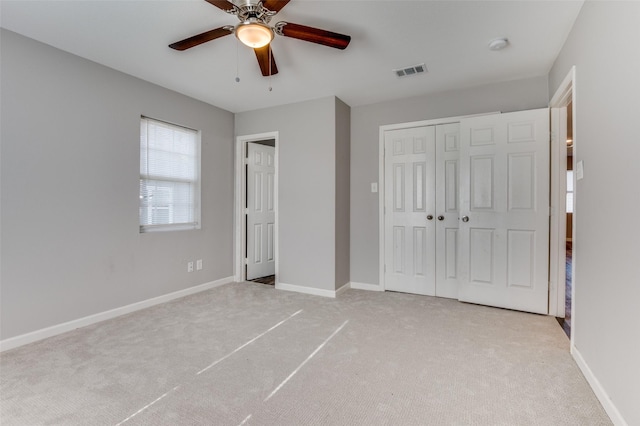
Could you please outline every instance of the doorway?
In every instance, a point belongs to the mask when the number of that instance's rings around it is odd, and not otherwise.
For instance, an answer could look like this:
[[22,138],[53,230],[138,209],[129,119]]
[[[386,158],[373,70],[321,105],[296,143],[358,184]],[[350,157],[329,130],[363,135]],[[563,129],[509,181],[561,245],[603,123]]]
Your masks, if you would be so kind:
[[236,141],[235,230],[235,281],[251,281],[267,284],[275,285],[277,281],[278,259],[278,172],[278,132],[239,136]]
[[576,249],[575,199],[576,201],[575,183],[580,177],[574,173],[577,148],[575,86],[575,67],[573,67],[560,85],[549,104],[551,109],[552,161],[551,193],[552,197],[551,207],[550,284],[549,314],[555,316],[565,332],[573,342],[572,336],[575,332],[575,288],[577,284],[575,270]]
[[566,224],[565,241],[565,256],[564,260],[565,272],[565,298],[564,300],[565,314],[564,318],[559,318],[558,321],[569,338],[571,334],[571,322],[573,277],[572,273],[573,263],[573,244],[574,182],[573,151],[574,146],[573,133],[573,103],[570,101],[566,108],[566,126],[567,130],[566,143],[567,147],[566,170],[566,204],[565,209],[566,215],[565,220]]

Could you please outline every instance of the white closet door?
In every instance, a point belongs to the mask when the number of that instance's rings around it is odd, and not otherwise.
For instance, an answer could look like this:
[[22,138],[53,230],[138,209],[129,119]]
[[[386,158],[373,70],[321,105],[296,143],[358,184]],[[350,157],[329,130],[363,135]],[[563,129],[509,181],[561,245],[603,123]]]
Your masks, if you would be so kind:
[[435,129],[433,126],[394,130],[385,132],[385,289],[395,291],[427,295],[435,295],[435,221],[434,217],[435,191]]
[[460,261],[459,300],[469,302],[518,310],[546,314],[548,306],[549,153],[549,109],[541,109],[465,119],[461,121],[460,181]]
[[458,299],[458,227],[459,195],[459,171],[460,127],[459,123],[436,125],[436,214],[437,218],[436,227],[436,296]]
[[247,143],[247,170],[247,275],[245,279],[249,280],[275,274],[274,242],[275,206],[274,190],[275,168],[275,147],[252,143]]

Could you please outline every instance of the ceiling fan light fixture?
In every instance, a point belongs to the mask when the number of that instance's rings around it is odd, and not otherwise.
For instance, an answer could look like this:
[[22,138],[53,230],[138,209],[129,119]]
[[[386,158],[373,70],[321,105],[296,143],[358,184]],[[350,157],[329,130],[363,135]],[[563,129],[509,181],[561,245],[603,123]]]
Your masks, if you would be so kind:
[[266,46],[273,40],[274,36],[273,30],[267,25],[255,20],[250,20],[238,24],[235,30],[236,37],[244,44],[252,48],[260,48]]

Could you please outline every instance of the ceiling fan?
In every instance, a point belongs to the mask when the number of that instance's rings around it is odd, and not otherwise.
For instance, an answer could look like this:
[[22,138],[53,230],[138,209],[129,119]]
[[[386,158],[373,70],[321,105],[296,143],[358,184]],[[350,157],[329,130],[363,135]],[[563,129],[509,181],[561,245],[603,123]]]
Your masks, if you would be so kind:
[[254,49],[263,77],[279,73],[271,51],[270,44],[276,34],[282,36],[294,38],[343,50],[347,47],[351,39],[350,36],[307,26],[281,21],[270,27],[269,22],[290,0],[243,0],[237,4],[232,3],[226,0],[204,0],[227,13],[238,16],[240,23],[235,26],[223,26],[188,38],[169,45],[170,48],[181,51],[194,47],[206,42],[234,33],[238,39],[246,45]]

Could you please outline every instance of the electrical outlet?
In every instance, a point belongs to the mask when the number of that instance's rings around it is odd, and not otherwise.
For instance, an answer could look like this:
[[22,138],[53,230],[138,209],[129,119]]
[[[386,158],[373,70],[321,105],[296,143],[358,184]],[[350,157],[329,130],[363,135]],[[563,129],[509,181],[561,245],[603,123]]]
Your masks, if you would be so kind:
[[198,259],[196,262],[196,268],[197,270],[201,270],[203,269],[202,260],[203,259]]
[[191,261],[189,263],[188,261],[187,267],[187,271],[189,272],[193,272],[194,270],[194,263],[195,262]]

